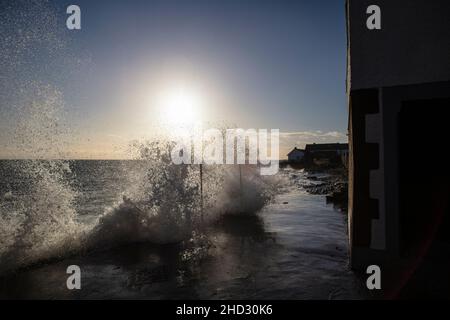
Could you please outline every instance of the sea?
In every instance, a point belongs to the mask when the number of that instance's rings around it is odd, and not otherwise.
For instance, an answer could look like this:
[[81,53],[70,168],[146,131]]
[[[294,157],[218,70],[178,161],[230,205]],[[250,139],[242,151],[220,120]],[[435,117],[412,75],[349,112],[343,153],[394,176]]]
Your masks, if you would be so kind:
[[[348,266],[348,237],[346,215],[326,202],[325,196],[308,194],[304,187],[315,182],[306,171],[283,167],[275,176],[260,176],[258,168],[249,165],[203,166],[190,165],[174,166],[160,157],[156,159],[132,160],[0,160],[0,299],[361,299],[364,295],[361,282]],[[70,290],[67,286],[67,268],[72,265],[79,266],[81,275],[81,290]]]

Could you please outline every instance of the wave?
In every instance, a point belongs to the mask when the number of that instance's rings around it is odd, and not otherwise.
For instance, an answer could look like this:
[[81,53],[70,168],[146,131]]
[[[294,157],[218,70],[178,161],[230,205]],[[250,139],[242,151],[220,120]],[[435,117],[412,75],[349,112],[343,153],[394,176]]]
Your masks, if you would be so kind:
[[170,142],[153,141],[133,145],[139,150],[139,166],[133,170],[134,177],[130,186],[123,190],[123,199],[113,208],[105,212],[96,222],[87,239],[88,247],[108,246],[126,242],[135,242],[146,241],[156,243],[169,243],[178,242],[189,238],[193,232],[212,223],[225,214],[253,214],[259,210],[279,192],[281,186],[285,184],[282,177],[274,176],[260,176],[258,167],[247,165],[237,166],[203,165],[202,180],[200,182],[200,167],[196,165],[173,165],[170,160]]
[[[0,273],[48,260],[61,258],[91,250],[105,249],[128,243],[147,242],[158,244],[174,243],[189,239],[206,225],[211,224],[225,214],[253,214],[263,207],[279,190],[283,183],[278,176],[260,176],[258,168],[251,166],[203,166],[203,203],[201,203],[199,172],[199,166],[174,165],[166,161],[164,149],[158,144],[153,146],[152,158],[140,159],[138,168],[133,172],[134,178],[131,186],[124,186],[122,199],[113,207],[100,214],[92,212],[92,219],[81,220],[76,208],[77,197],[80,193],[73,182],[74,176],[70,169],[70,162],[63,160],[45,161],[41,160],[21,161],[14,163],[15,170],[21,173],[21,179],[26,179],[28,187],[27,193],[19,196],[9,191],[0,199]],[[153,158],[153,154],[159,154],[158,158]]]
[[[202,166],[202,180],[200,181],[200,165],[174,165],[171,160],[171,151],[175,142],[159,138],[159,140],[135,142],[130,145],[130,154],[138,165],[129,172],[131,184],[120,186],[123,198],[112,208],[103,212],[90,212],[91,219],[82,219],[83,214],[79,213],[80,201],[89,201],[79,195],[85,191],[78,187],[76,173],[71,170],[71,162],[67,160],[26,160],[9,162],[0,166],[2,178],[11,184],[19,184],[11,190],[0,190],[0,227],[0,273],[50,259],[59,259],[75,253],[111,247],[131,242],[171,243],[188,239],[195,231],[219,218],[223,214],[252,214],[262,208],[279,190],[281,176],[260,176],[257,166],[207,165]],[[21,141],[22,154],[31,154],[36,159],[42,159],[49,155],[62,158],[67,142],[67,128],[64,124],[63,99],[59,91],[49,86],[39,86],[30,103],[24,105],[14,138],[16,142]]]
[[76,212],[73,205],[76,193],[65,178],[68,168],[66,161],[45,161],[34,160],[15,163],[15,170],[20,171],[21,177],[28,183],[26,194],[14,195],[10,191],[8,197],[2,199],[0,203],[0,271],[27,265],[42,260],[64,256],[80,248],[82,237],[86,231],[86,226],[76,221]]
[[[277,177],[260,177],[255,167],[248,166],[205,166],[203,174],[203,195],[200,194],[199,166],[173,165],[170,160],[171,141],[156,141],[132,143],[132,158],[139,161],[139,166],[133,173],[131,185],[124,185],[121,191],[125,197],[112,208],[102,212],[91,212],[92,219],[82,219],[79,201],[88,201],[79,194],[84,191],[77,186],[75,174],[66,160],[31,160],[2,163],[0,167],[2,181],[0,191],[0,273],[31,265],[46,260],[63,258],[83,251],[115,246],[125,243],[143,241],[158,243],[178,242],[189,237],[202,225],[210,223],[225,213],[253,213],[260,209],[277,190]],[[71,69],[66,72],[58,72],[57,80],[66,74],[71,77],[82,70],[89,69],[89,63],[80,57],[74,57],[63,35],[54,31],[56,14],[47,1],[35,1],[31,4],[20,0],[20,11],[9,5],[0,15],[9,19],[0,19],[0,25],[5,21],[18,21],[22,35],[20,43],[11,40],[0,44],[2,55],[0,65],[8,75],[2,83],[11,93],[6,101],[9,109],[14,110],[14,117],[9,117],[12,129],[7,134],[12,157],[39,159],[64,159],[74,136],[71,132],[69,118],[65,115],[63,94],[56,86],[48,84],[48,78],[38,76],[47,70],[35,69],[40,65],[35,63],[36,53],[43,52],[50,57],[53,63],[58,63],[58,70]],[[27,81],[13,81],[18,73],[26,76]]]

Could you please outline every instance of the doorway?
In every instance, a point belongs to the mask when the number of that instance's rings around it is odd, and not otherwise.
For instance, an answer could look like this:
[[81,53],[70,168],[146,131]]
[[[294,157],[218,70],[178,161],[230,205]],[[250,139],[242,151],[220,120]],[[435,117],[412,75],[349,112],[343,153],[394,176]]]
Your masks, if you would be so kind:
[[431,100],[419,100],[403,102],[399,117],[399,160],[400,222],[400,242],[403,256],[409,256],[420,254],[419,250],[425,250],[424,246],[439,241],[449,243],[449,212],[450,158],[449,141],[450,119],[446,117],[450,108],[450,99],[435,99]]

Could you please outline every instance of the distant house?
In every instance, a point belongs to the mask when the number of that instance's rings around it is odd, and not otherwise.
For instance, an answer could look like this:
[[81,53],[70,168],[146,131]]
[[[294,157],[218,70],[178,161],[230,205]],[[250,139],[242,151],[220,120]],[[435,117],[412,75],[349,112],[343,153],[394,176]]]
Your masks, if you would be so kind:
[[287,155],[288,157],[288,161],[292,163],[297,163],[302,162],[303,159],[305,154],[305,150],[302,149],[298,149],[296,146],[294,149],[290,151]]
[[348,151],[348,144],[339,143],[317,144],[307,144],[305,148],[305,165],[338,165],[342,164],[347,167]]

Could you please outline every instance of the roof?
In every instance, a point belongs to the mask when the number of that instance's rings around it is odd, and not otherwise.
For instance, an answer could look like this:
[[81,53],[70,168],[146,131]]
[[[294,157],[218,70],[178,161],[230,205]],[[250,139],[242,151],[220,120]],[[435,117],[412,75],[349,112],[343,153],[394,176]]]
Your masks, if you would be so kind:
[[291,154],[295,152],[304,152],[306,151],[302,149],[298,149],[296,146],[294,149],[290,151],[287,155],[289,156]]
[[348,150],[348,144],[346,143],[335,143],[321,144],[317,144],[313,143],[315,144],[307,144],[305,148],[306,152],[311,151],[333,151],[344,150]]

